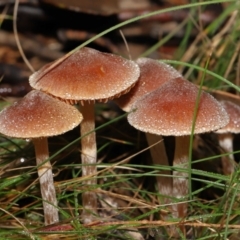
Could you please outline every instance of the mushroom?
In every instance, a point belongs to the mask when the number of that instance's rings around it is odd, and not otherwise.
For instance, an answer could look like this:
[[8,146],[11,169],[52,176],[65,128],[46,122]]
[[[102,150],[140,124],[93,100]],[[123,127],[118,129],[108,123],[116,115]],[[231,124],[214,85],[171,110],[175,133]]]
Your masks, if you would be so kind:
[[[144,96],[135,102],[132,107],[132,111],[128,116],[129,123],[136,128],[142,131],[160,135],[168,136],[170,135],[175,136],[175,153],[173,163],[173,167],[181,167],[183,170],[187,168],[189,146],[193,123],[194,113],[199,90],[197,86],[180,77],[169,81],[156,90]],[[202,133],[216,130],[226,125],[229,120],[228,116],[222,105],[209,94],[202,91],[199,100],[194,130],[194,134]],[[186,171],[179,171],[175,170],[173,173],[173,183],[172,196],[183,201],[188,193],[188,175]],[[172,206],[172,213],[173,217],[184,218],[187,213],[187,203],[178,203]]]
[[[171,66],[160,61],[155,60],[148,58],[140,58],[136,60],[136,62],[140,68],[140,76],[138,81],[136,84],[129,92],[114,100],[118,105],[122,109],[127,112],[130,112],[132,104],[143,96],[155,90],[168,81],[182,76],[179,72]],[[169,162],[168,161],[162,136],[153,134],[149,132],[145,135],[150,146],[154,144],[159,141],[159,144],[155,145],[150,148],[152,159],[154,164],[169,166]],[[157,186],[159,193],[165,196],[171,196],[172,188],[172,178],[165,176],[167,175],[171,175],[171,171],[165,170],[166,171],[161,171],[161,175],[157,176]],[[162,198],[162,202],[167,203],[168,199],[166,198]]]
[[82,121],[82,116],[76,108],[50,96],[40,91],[34,90],[30,92],[22,99],[10,106],[4,109],[0,113],[0,133],[10,137],[27,139],[31,139],[34,145],[39,178],[42,198],[43,202],[43,208],[45,221],[45,225],[53,224],[59,221],[56,196],[53,178],[51,162],[47,161],[49,154],[47,137],[61,134],[74,128]]
[[178,71],[171,66],[163,62],[156,60],[143,57],[145,58],[140,58],[135,61],[138,65],[140,69],[140,75],[139,79],[132,89],[127,93],[114,100],[117,103],[120,108],[127,112],[129,112],[131,109],[132,104],[141,97],[155,90],[168,81],[182,76]]
[[84,47],[60,61],[58,61],[52,64],[48,64],[38,71],[31,75],[29,80],[30,84],[33,88],[41,90],[58,98],[63,99],[70,103],[81,103],[80,108],[84,119],[81,125],[81,135],[84,137],[81,139],[82,151],[81,157],[82,159],[82,176],[86,179],[85,182],[87,191],[82,194],[82,199],[83,211],[82,216],[85,222],[92,222],[92,213],[97,214],[97,201],[96,194],[88,189],[96,186],[96,176],[97,172],[96,168],[97,150],[95,137],[94,108],[95,101],[106,102],[111,99],[118,97],[131,89],[138,79],[139,75],[139,67],[134,62],[113,54],[103,53],[93,49]]
[[233,153],[232,155],[233,149],[233,133],[240,133],[240,107],[236,104],[226,100],[224,100],[220,101],[220,102],[228,113],[230,120],[228,124],[224,127],[216,131],[218,138],[220,147],[226,152],[230,153],[229,154],[228,156],[223,156],[222,159],[223,170],[225,174],[230,174],[234,173],[234,169],[235,163]]

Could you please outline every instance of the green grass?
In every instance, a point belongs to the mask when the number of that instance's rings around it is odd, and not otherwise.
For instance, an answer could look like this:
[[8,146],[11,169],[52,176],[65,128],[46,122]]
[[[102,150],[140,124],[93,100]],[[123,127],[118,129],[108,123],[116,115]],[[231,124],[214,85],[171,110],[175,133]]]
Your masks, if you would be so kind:
[[[146,239],[151,237],[157,239],[164,234],[168,240],[168,230],[165,226],[178,225],[184,222],[196,239],[237,239],[239,229],[239,203],[239,177],[240,171],[238,166],[233,176],[224,176],[222,172],[198,169],[197,164],[214,166],[222,155],[218,152],[200,158],[192,157],[192,170],[179,167],[174,170],[191,172],[193,186],[189,203],[189,214],[187,219],[170,219],[167,223],[159,220],[160,211],[168,213],[166,206],[160,204],[162,196],[155,191],[156,185],[155,178],[161,170],[165,170],[170,168],[161,166],[152,166],[144,135],[132,129],[126,122],[126,114],[120,114],[116,117],[105,118],[100,114],[104,111],[114,111],[110,108],[99,104],[96,110],[101,119],[97,128],[99,158],[98,169],[98,185],[91,188],[97,192],[102,206],[102,217],[91,225],[83,225],[80,220],[81,204],[81,194],[86,190],[81,177],[81,168],[78,143],[81,139],[76,137],[72,138],[67,135],[50,139],[51,160],[54,165],[55,180],[61,220],[55,227],[49,228],[43,227],[42,204],[38,183],[33,148],[31,142],[0,137],[0,162],[1,166],[0,175],[0,239],[55,239],[108,239],[134,239],[133,234],[141,233]],[[236,80],[238,75],[237,68],[239,60],[235,53],[239,51],[239,15],[234,16],[233,21],[229,21],[230,17],[236,9],[236,1],[194,1],[190,4],[162,10],[131,19],[110,28],[82,44],[79,48],[86,46],[97,38],[131,23],[153,15],[183,9],[190,9],[190,15],[172,32],[157,42],[140,56],[147,56],[166,43],[172,38],[177,30],[184,29],[186,33],[173,60],[164,60],[180,70],[187,79],[198,84],[203,80],[203,85],[215,89],[232,90],[236,93],[240,92],[240,88]],[[199,19],[193,18],[209,3],[230,2],[229,6],[209,26],[199,26]],[[190,42],[191,29],[196,29],[196,25],[199,31],[196,37],[197,41]],[[205,199],[201,197],[207,192],[212,193],[211,199]],[[229,26],[226,32],[222,31],[223,27],[228,21]],[[173,198],[174,202],[180,201]]]

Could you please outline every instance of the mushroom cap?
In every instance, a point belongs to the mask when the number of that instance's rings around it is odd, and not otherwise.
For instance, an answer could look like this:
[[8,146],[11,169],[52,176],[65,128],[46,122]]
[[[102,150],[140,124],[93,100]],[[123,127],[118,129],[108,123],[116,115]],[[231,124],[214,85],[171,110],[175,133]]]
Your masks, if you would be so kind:
[[1,133],[7,136],[18,138],[32,138],[45,137],[57,135],[61,134],[70,130],[77,126],[82,120],[82,116],[80,112],[74,107],[50,96],[40,91],[34,90],[29,92],[26,96],[12,105],[4,109],[0,113],[0,133]]
[[225,101],[223,100],[219,102],[223,105],[224,108],[227,112],[229,116],[229,120],[230,119],[228,124],[222,128],[216,131],[216,133],[239,133],[240,131],[240,106],[239,106],[236,104],[229,101]]
[[138,99],[144,95],[149,93],[160,87],[161,85],[170,80],[179,77],[181,77],[181,74],[175,69],[171,66],[163,62],[162,62],[148,58],[140,58],[136,60],[136,62],[140,68],[140,75],[139,79],[135,85],[128,93],[123,95],[119,98],[114,100],[123,111],[129,112],[133,103]]
[[[136,128],[142,131],[164,136],[173,135],[177,136],[186,135],[190,135],[191,133],[196,102],[199,90],[196,85],[182,78],[177,78],[169,81],[156,90],[144,96],[133,104],[132,111],[128,116],[129,123]],[[201,95],[198,107],[194,133],[201,133],[216,130],[226,125],[229,120],[228,115],[222,105],[209,94],[205,92],[201,92]]]
[[30,76],[29,81],[30,85],[34,88],[45,92],[59,98],[74,102],[81,101],[105,101],[117,97],[126,92],[133,86],[138,79],[140,72],[138,65],[134,62],[113,54],[103,53],[93,49],[84,47],[73,53],[68,57],[59,62],[55,62],[55,66],[51,67],[52,63],[48,64]]

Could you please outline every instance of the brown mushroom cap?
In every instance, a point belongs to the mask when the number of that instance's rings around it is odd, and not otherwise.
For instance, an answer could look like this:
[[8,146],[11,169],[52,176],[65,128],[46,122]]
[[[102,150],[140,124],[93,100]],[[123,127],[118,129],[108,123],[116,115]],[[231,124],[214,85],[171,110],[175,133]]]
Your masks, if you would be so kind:
[[76,108],[50,96],[40,91],[34,90],[27,94],[24,98],[10,106],[6,108],[0,112],[0,133],[1,133],[7,136],[18,138],[32,138],[45,137],[57,135],[61,134],[70,130],[77,126],[82,120],[82,116]]
[[175,69],[171,66],[162,62],[148,58],[140,58],[135,62],[139,65],[140,69],[140,75],[139,79],[136,84],[128,93],[123,95],[119,98],[114,100],[119,106],[122,109],[127,112],[129,112],[133,103],[138,99],[144,95],[153,91],[161,86],[161,85],[170,80],[179,77],[181,77],[181,74]]
[[239,133],[240,131],[240,106],[236,105],[236,104],[229,101],[223,101],[223,100],[219,102],[223,105],[224,108],[227,112],[229,116],[230,121],[229,122],[226,126],[216,131],[216,133]]
[[[173,135],[177,136],[184,135],[190,135],[192,127],[195,107],[199,89],[193,84],[182,78],[177,78],[167,82],[158,89],[144,96],[132,105],[133,112],[128,115],[129,124],[142,131],[160,135]],[[201,133],[216,130],[226,125],[229,120],[228,116],[222,105],[209,94],[202,91],[199,103],[197,116],[195,126],[194,133]]]
[[46,72],[46,70],[52,63],[44,66],[43,68],[31,75],[29,81],[31,86],[36,89],[41,90],[56,97],[74,102],[81,101],[93,101],[97,100],[101,101],[105,101],[121,95],[129,90],[138,79],[140,72],[139,67],[134,62],[113,54],[99,52],[99,51],[89,48],[83,48],[75,52],[51,69],[50,71]]

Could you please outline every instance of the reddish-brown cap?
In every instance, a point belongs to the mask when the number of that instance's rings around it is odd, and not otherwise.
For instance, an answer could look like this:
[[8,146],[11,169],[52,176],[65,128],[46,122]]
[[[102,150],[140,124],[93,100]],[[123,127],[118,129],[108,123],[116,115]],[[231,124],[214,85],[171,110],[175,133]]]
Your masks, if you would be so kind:
[[140,69],[140,75],[139,79],[136,84],[128,93],[123,95],[119,98],[114,100],[119,106],[122,109],[127,112],[129,112],[133,103],[138,99],[144,95],[153,91],[161,86],[161,85],[170,80],[179,77],[181,77],[181,74],[175,69],[171,66],[162,62],[148,58],[140,58],[135,62],[139,65]]
[[236,104],[229,101],[220,101],[224,108],[227,112],[229,116],[230,121],[229,122],[226,126],[216,131],[216,133],[239,133],[240,131],[240,106],[236,105]]
[[[132,105],[133,113],[132,111],[128,116],[129,123],[139,130],[159,135],[173,135],[177,136],[184,135],[190,135],[193,123],[194,111],[199,90],[197,86],[182,78],[177,78],[167,82],[158,89],[144,96]],[[209,94],[202,91],[199,103],[194,133],[201,133],[216,130],[226,125],[229,120],[228,116],[222,105]]]
[[74,107],[65,103],[46,94],[40,91],[34,90],[29,92],[25,97],[12,105],[6,108],[0,112],[0,133],[1,133],[7,136],[19,138],[32,138],[45,137],[57,135],[61,134],[70,130],[77,126],[82,120],[82,116],[80,112]]
[[[41,90],[56,97],[72,102],[85,101],[106,101],[115,97],[117,97],[126,92],[133,86],[138,79],[140,72],[138,65],[134,62],[113,54],[99,52],[99,51],[89,48],[82,48],[60,62],[51,68],[51,64],[47,64],[43,68],[31,75],[29,81],[31,86],[36,89]],[[47,67],[51,70],[46,71]]]

